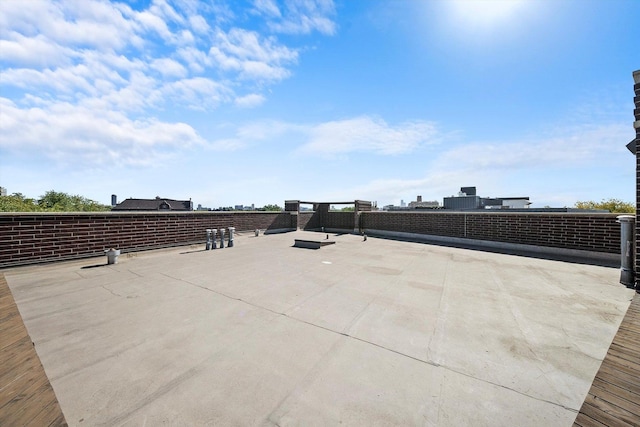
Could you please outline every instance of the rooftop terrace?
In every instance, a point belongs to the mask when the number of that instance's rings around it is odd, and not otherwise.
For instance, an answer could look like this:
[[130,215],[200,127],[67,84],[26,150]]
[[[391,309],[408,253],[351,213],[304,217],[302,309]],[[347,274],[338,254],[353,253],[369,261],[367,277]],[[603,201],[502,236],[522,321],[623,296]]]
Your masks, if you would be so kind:
[[204,245],[126,254],[114,265],[104,265],[103,257],[2,270],[69,425],[149,425],[168,424],[299,425],[470,425],[569,426],[573,424],[635,292],[618,284],[619,269],[416,243],[362,237],[348,234],[328,236],[337,243],[316,250],[293,248],[294,239],[324,239],[325,233],[297,232],[267,236],[237,235],[234,247],[204,252]]

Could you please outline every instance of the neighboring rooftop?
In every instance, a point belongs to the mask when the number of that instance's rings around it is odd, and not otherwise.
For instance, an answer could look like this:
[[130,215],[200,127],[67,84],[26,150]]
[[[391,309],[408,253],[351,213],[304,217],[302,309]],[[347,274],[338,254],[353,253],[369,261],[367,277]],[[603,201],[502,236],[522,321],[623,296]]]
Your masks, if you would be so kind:
[[128,198],[114,206],[111,210],[118,211],[155,211],[159,210],[180,211],[193,211],[193,203],[189,200],[176,200],[158,197],[154,199],[138,199]]
[[234,425],[337,424],[567,426],[572,424],[635,292],[618,284],[618,269],[453,248],[348,235],[329,235],[337,243],[314,250],[293,248],[294,239],[323,240],[325,233],[299,232],[268,236],[238,235],[233,248],[204,251],[204,245],[121,255],[119,264],[106,266],[103,258],[2,270],[69,425],[215,424]]

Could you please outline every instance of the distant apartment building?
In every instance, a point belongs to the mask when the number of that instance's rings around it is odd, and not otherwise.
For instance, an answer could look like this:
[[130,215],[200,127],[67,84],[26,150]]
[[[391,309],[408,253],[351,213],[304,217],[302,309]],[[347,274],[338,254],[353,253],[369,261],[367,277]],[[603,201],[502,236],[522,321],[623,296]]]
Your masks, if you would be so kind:
[[244,211],[251,211],[255,210],[255,205],[253,204],[249,205],[235,205],[234,208],[235,210]]
[[461,187],[460,191],[457,196],[445,197],[443,200],[443,205],[445,209],[460,210],[495,209],[527,209],[531,204],[528,196],[524,197],[508,197],[486,198],[478,196],[476,192],[476,187]]
[[154,199],[140,199],[128,198],[112,207],[112,211],[193,211],[193,204],[191,200],[176,200],[158,197]]
[[0,185],[0,196],[6,196],[7,194],[7,189],[5,187],[1,187]]
[[529,197],[505,197],[501,198],[502,202],[502,208],[521,209],[525,209],[529,208],[532,203],[529,201]]
[[416,201],[413,201],[409,203],[408,207],[411,209],[432,209],[439,208],[440,206],[438,201],[424,201],[422,200],[422,196],[418,195]]
[[441,207],[438,201],[423,201],[422,196],[418,195],[415,201],[409,202],[408,206],[402,199],[400,205],[401,206],[393,205],[387,205],[383,206],[382,210],[389,211],[403,211],[419,209],[437,209]]

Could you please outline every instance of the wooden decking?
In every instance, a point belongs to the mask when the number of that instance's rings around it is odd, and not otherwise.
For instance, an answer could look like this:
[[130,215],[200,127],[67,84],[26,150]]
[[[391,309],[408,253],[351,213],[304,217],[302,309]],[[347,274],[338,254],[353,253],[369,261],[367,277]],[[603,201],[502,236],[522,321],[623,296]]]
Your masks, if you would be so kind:
[[640,294],[636,294],[603,361],[590,390],[575,421],[574,426],[586,427],[593,426],[640,426]]
[[35,350],[3,274],[0,272],[0,426],[66,426],[67,424],[51,385]]

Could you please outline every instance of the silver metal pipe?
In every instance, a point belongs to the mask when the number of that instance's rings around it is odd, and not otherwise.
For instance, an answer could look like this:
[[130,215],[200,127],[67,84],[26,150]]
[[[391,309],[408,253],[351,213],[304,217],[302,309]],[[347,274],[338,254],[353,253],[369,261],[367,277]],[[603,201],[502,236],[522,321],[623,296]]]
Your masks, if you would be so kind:
[[621,224],[621,266],[620,283],[632,288],[635,287],[635,273],[634,268],[635,258],[634,251],[634,233],[635,217],[632,215],[621,215],[617,217],[617,222]]
[[229,234],[228,239],[228,247],[233,247],[234,245],[234,235],[235,227],[228,227]]

